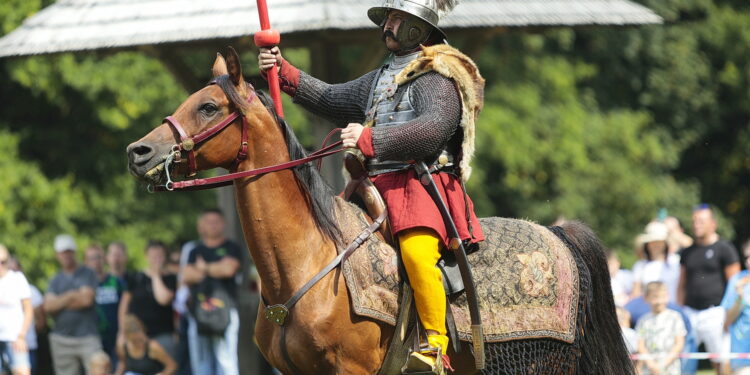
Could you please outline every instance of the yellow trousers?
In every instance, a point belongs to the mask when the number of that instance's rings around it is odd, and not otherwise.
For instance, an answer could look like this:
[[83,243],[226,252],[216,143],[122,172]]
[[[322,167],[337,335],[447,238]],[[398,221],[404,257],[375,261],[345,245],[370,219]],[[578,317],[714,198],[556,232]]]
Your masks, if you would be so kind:
[[446,296],[442,281],[442,274],[436,265],[440,258],[440,238],[434,231],[428,228],[415,228],[404,231],[399,234],[399,242],[401,250],[401,256],[410,282],[413,289],[416,306],[419,317],[425,330],[438,332],[438,335],[428,334],[428,342],[431,347],[442,347],[443,353],[447,352],[448,340],[445,322],[446,316]]

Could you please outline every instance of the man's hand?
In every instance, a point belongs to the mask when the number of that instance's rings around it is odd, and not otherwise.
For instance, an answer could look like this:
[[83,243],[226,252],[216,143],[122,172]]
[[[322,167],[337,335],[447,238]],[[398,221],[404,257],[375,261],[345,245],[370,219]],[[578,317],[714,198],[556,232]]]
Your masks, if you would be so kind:
[[341,137],[343,144],[343,148],[357,148],[357,143],[364,129],[362,125],[358,123],[350,123],[346,128],[342,130]]
[[195,266],[198,270],[204,274],[207,272],[207,264],[203,258],[204,257],[198,256],[197,256],[195,264]]
[[151,278],[160,277],[162,268],[164,267],[165,260],[161,258],[155,258],[150,261],[147,267],[144,271],[145,274]]
[[282,56],[279,48],[275,47],[271,48],[261,47],[258,57],[258,61],[259,67],[262,72],[266,72],[275,65],[280,66],[282,62]]

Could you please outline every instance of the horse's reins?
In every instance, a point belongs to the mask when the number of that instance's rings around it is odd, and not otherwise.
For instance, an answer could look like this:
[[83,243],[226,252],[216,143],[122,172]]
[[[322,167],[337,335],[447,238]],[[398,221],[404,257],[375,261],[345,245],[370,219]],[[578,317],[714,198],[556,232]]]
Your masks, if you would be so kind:
[[[185,177],[193,177],[197,172],[197,166],[194,151],[198,145],[216,135],[238,119],[242,119],[241,144],[238,153],[230,169],[234,170],[248,157],[248,145],[249,135],[247,118],[237,109],[219,123],[204,131],[192,136],[188,136],[183,127],[172,115],[167,117],[163,120],[174,129],[180,135],[180,142],[172,146],[171,153],[166,157],[163,166],[167,181],[163,186],[149,187],[150,191],[203,190],[226,186],[230,185],[236,179],[251,177],[288,169],[341,152],[344,148],[334,149],[344,143],[340,141],[326,146],[330,136],[342,129],[335,129],[330,132],[323,144],[322,148],[303,158],[279,164],[246,171],[230,173],[220,176],[180,181],[171,181],[170,168],[173,163],[178,163],[182,161],[182,152],[187,152],[187,163],[188,171]],[[251,104],[257,96],[251,89],[251,94],[247,101]],[[214,80],[208,84],[215,84]]]
[[[149,190],[158,191],[191,190],[201,190],[230,185],[234,180],[242,178],[256,176],[292,168],[319,159],[318,168],[320,168],[320,159],[341,152],[343,148],[334,149],[344,143],[340,141],[326,146],[331,136],[342,129],[335,129],[328,134],[323,143],[323,147],[306,157],[275,165],[242,172],[235,172],[216,177],[181,181],[171,181],[170,168],[172,163],[181,161],[182,152],[187,152],[188,171],[185,177],[193,177],[197,171],[197,167],[194,150],[197,145],[216,135],[239,118],[242,120],[242,135],[240,149],[232,165],[233,170],[237,168],[241,162],[247,158],[249,136],[247,118],[237,109],[218,124],[194,136],[188,136],[183,127],[173,116],[169,116],[164,119],[180,136],[180,142],[172,146],[172,151],[165,160],[163,166],[167,181],[164,186],[158,186]],[[353,241],[319,272],[296,292],[285,303],[268,306],[261,292],[261,298],[265,306],[265,318],[280,327],[280,338],[279,343],[282,355],[292,373],[298,374],[299,370],[294,364],[285,345],[286,335],[286,318],[289,314],[291,309],[301,298],[309,290],[340,264],[367,240],[380,226],[387,217],[387,209],[382,214],[358,235]],[[257,95],[253,90],[251,96],[246,100],[251,104]],[[214,80],[208,84],[216,84]]]

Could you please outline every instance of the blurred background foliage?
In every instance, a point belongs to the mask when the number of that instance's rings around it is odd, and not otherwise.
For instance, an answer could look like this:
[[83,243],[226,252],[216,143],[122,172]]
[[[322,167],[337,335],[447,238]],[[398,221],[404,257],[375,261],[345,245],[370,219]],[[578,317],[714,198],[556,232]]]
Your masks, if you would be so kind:
[[[469,188],[479,214],[527,218],[547,225],[559,217],[583,220],[597,231],[606,245],[619,251],[626,265],[633,262],[632,240],[662,206],[679,218],[689,233],[691,207],[700,202],[710,202],[720,209],[721,235],[738,242],[750,237],[750,152],[750,22],[750,3],[742,0],[640,0],[665,18],[666,25],[625,28],[593,27],[537,31],[512,30],[492,38],[476,59],[487,82],[485,108],[479,120],[475,169]],[[150,238],[176,244],[195,237],[194,218],[201,209],[217,205],[214,192],[151,195],[127,173],[124,148],[154,127],[188,95],[158,60],[133,51],[129,52],[67,54],[0,60],[0,177],[0,240],[22,259],[31,280],[42,286],[57,267],[51,244],[56,233],[69,232],[75,236],[80,247],[122,239],[131,249],[133,267],[142,263],[141,249]],[[8,0],[0,3],[0,33],[7,33],[51,0]],[[313,136],[309,118],[286,98],[287,118],[310,149],[322,141]],[[215,50],[197,49],[181,56],[198,75],[208,77]],[[304,69],[309,67],[310,53],[326,53],[288,48],[285,57]],[[248,74],[257,74],[254,48],[238,47]],[[356,64],[363,48],[353,47],[340,50],[347,64]]]

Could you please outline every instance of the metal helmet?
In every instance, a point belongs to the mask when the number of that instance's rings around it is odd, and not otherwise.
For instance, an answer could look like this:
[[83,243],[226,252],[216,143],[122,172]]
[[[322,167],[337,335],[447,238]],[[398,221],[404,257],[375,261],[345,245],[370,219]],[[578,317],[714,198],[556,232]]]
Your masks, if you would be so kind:
[[415,47],[419,44],[425,41],[433,30],[437,31],[440,35],[442,39],[447,39],[446,34],[438,26],[440,16],[440,12],[446,13],[454,8],[458,1],[456,0],[384,0],[382,6],[368,9],[368,17],[377,25],[382,26],[386,19],[389,11],[394,10],[400,10],[415,17],[409,20],[400,27],[397,37],[405,47]]

